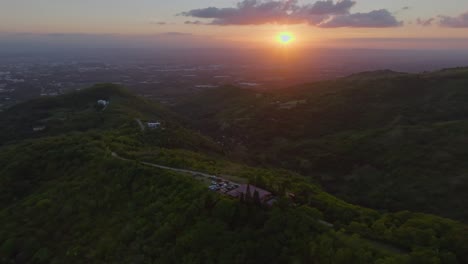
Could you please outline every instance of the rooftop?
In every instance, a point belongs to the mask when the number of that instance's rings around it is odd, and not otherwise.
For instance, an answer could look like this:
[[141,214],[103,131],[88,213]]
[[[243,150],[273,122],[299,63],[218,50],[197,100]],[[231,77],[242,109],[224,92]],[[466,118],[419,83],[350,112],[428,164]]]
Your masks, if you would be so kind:
[[255,191],[259,194],[259,197],[261,201],[265,201],[273,195],[268,191],[252,185],[244,184],[240,184],[239,187],[226,193],[226,194],[236,198],[241,196],[241,194],[246,194],[247,192],[248,187],[249,189],[251,197],[252,196],[254,195]]

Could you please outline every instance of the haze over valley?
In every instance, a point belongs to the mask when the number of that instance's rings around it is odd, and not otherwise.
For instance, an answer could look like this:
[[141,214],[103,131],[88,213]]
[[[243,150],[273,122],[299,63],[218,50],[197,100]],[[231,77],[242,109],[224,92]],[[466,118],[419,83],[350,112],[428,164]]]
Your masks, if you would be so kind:
[[468,4],[455,0],[438,1],[400,0],[354,0],[123,1],[5,1],[0,11],[0,263],[198,263],[461,264],[468,263],[468,110]]

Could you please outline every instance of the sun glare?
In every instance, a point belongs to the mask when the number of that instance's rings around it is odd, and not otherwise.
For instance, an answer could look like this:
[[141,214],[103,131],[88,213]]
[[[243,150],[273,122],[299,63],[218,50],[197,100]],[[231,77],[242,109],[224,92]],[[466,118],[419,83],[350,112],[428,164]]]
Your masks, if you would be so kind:
[[283,45],[287,45],[291,43],[295,40],[295,38],[293,34],[288,32],[283,32],[279,34],[278,33],[277,40]]

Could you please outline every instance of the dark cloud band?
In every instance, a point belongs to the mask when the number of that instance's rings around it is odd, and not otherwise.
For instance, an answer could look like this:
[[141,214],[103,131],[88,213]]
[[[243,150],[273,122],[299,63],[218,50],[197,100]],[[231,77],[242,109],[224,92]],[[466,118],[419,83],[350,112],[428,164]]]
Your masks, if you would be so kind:
[[362,28],[371,27],[376,28],[395,27],[402,26],[404,22],[399,22],[390,12],[384,9],[372,11],[368,13],[362,13],[348,14],[339,16],[335,16],[327,21],[323,22],[317,26],[327,28],[348,27],[358,27]]
[[441,16],[440,19],[440,25],[444,27],[457,28],[468,28],[468,12],[465,13],[460,15],[456,17],[445,16]]
[[350,9],[357,3],[351,0],[338,0],[340,1],[327,0],[317,1],[311,4],[300,5],[297,0],[271,0],[267,1],[257,0],[244,0],[236,4],[236,7],[224,8],[211,7],[191,10],[178,15],[192,17],[202,19],[212,19],[206,24],[217,25],[250,25],[273,24],[309,24],[314,26],[334,28],[339,27],[395,27],[403,25],[390,12],[384,9],[380,10],[376,10],[368,13],[350,13]]

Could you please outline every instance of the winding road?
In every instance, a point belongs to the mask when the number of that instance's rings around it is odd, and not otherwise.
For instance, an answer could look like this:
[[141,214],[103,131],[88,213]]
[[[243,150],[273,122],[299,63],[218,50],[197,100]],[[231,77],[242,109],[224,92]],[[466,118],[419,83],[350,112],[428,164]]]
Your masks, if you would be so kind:
[[[210,178],[214,177],[222,179],[222,178],[218,176],[197,171],[177,168],[162,165],[146,162],[141,161],[138,163],[148,166],[168,170],[176,172],[181,173],[191,174],[193,176],[197,175],[205,177]],[[360,238],[364,241],[371,244],[373,247],[378,248],[385,251],[389,251],[396,254],[403,254],[408,253],[408,251],[392,244],[374,240],[366,238]],[[335,227],[334,224],[321,219],[317,219],[318,223],[325,227],[332,229]],[[135,162],[135,160],[124,158],[120,156],[115,152],[111,152],[111,155],[116,158],[122,160]],[[232,181],[228,181],[237,184],[241,184]],[[137,120],[141,123],[137,118]]]
[[[174,172],[185,173],[193,175],[198,175],[209,178],[213,177],[220,178],[219,176],[214,175],[201,172],[197,171],[190,170],[177,168],[165,166],[147,162],[139,162],[144,165],[158,168],[163,169],[174,171]],[[130,161],[136,161],[124,158],[118,155],[117,153],[113,152],[112,151],[112,156],[121,160]]]

